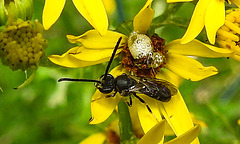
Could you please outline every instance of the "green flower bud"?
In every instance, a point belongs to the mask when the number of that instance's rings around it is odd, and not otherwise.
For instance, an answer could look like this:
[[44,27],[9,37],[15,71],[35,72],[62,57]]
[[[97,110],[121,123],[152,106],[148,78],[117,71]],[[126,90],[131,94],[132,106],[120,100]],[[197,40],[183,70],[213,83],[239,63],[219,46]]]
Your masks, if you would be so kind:
[[35,27],[31,21],[24,21],[20,19],[16,20],[18,21],[9,22],[9,23],[3,30],[0,34],[0,57],[2,61],[3,64],[9,66],[12,70],[16,70],[20,69],[25,70],[29,68],[37,68],[38,66],[39,61],[42,56],[44,52],[44,50],[47,46],[47,41],[43,38],[42,34],[43,30],[42,26],[37,20],[35,23]]
[[9,17],[13,17],[15,20],[19,18],[25,20],[31,20],[33,13],[33,0],[0,0],[0,26],[5,25]]

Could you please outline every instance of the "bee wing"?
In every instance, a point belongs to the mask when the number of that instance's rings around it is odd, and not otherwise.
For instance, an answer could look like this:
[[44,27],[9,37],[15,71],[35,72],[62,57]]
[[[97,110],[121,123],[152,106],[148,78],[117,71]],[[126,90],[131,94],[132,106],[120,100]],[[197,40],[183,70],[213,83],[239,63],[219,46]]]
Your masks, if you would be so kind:
[[155,79],[151,79],[150,81],[155,83],[159,86],[157,87],[165,87],[169,89],[171,93],[172,96],[177,94],[178,92],[178,88],[173,84],[165,80],[161,79],[153,78]]
[[175,95],[179,92],[178,91],[177,87],[173,84],[165,80],[161,79],[154,78],[138,77],[130,75],[128,76],[132,78],[138,82],[132,90],[133,91],[138,93],[142,93],[139,90],[145,89],[146,87],[150,89],[162,90],[160,89],[162,88],[168,88],[171,93],[171,96]]

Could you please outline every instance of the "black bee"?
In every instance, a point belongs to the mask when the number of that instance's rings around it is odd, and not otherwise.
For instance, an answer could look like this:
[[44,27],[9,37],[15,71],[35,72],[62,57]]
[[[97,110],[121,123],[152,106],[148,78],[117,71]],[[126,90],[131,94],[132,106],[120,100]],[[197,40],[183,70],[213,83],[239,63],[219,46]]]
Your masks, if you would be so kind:
[[91,82],[95,82],[95,86],[101,93],[108,94],[107,97],[114,97],[118,91],[118,94],[119,92],[121,96],[130,98],[130,102],[126,102],[131,107],[132,103],[131,95],[133,95],[146,105],[149,111],[151,111],[150,109],[143,99],[138,96],[137,94],[144,94],[154,99],[164,102],[168,102],[171,98],[171,96],[176,95],[178,91],[176,87],[171,83],[167,81],[161,79],[153,78],[137,77],[124,73],[120,75],[115,78],[110,74],[108,72],[111,64],[114,58],[116,52],[119,46],[120,42],[122,38],[120,37],[113,51],[112,55],[105,71],[105,74],[101,76],[99,80],[78,79],[66,78],[62,78],[58,80],[58,82],[65,81],[80,81]]

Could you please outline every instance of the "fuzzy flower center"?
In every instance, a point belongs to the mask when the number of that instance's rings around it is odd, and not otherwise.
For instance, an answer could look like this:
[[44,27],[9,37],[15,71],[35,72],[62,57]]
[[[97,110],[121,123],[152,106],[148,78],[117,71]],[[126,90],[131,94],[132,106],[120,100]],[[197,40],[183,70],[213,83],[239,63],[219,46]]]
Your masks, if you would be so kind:
[[164,67],[166,61],[166,57],[167,49],[166,51],[164,47],[165,43],[165,40],[159,37],[155,34],[151,37],[148,36],[143,34],[139,34],[135,32],[132,32],[129,37],[128,44],[123,47],[123,55],[121,63],[124,65],[125,69],[132,72],[136,75],[138,76],[142,76],[155,77],[156,73],[163,67]]
[[226,16],[225,24],[218,30],[217,35],[217,43],[218,43],[220,47],[227,48],[231,50],[236,52],[237,55],[240,55],[240,10],[238,9],[233,9],[235,10],[231,10]]
[[38,65],[38,63],[43,54],[44,49],[47,47],[47,41],[43,38],[42,33],[42,29],[40,23],[36,22],[36,27],[33,27],[33,24],[29,21],[24,21],[20,19],[16,20],[18,21],[12,22],[6,26],[0,34],[0,57],[2,61],[3,64],[9,66],[12,70],[16,70],[20,69],[25,70],[29,68],[36,68]]

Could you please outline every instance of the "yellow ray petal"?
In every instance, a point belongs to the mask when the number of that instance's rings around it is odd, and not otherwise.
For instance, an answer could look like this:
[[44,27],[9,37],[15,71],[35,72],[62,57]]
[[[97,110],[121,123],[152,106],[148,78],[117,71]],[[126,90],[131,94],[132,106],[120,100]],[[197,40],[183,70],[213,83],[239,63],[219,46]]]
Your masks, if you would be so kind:
[[194,0],[167,0],[167,3],[171,3],[180,2],[189,2]]
[[94,134],[88,137],[78,144],[103,144],[106,139],[106,135],[103,133],[97,133],[95,134]]
[[201,127],[206,128],[209,126],[203,121],[196,118],[193,113],[190,113],[192,120],[194,124],[199,124]]
[[185,133],[180,136],[177,136],[179,137],[172,139],[174,140],[169,141],[166,143],[164,144],[190,144],[199,134],[201,130],[200,125],[197,125],[195,126],[189,130]]
[[238,61],[240,61],[240,56],[237,54],[235,54],[231,57],[234,59]]
[[[93,96],[92,99],[91,106],[91,110],[92,118],[89,123],[90,124],[97,124],[102,122],[106,120],[111,114],[119,102],[121,97],[119,94],[116,94],[115,97],[105,98],[108,94],[104,94],[100,92],[97,90]],[[115,77],[119,75],[124,72],[120,66],[116,67],[109,73],[111,74]]]
[[164,135],[167,136],[175,136],[175,134],[170,125],[167,123],[165,127],[165,131]]
[[190,42],[186,44],[181,44],[181,40],[178,39],[170,42],[165,46],[169,53],[176,54],[178,54],[192,56],[209,57],[213,58],[220,57],[229,57],[231,56],[233,52],[227,49],[219,48],[206,44],[203,43],[195,39]]
[[103,3],[105,7],[107,14],[111,16],[113,14],[116,9],[116,1],[114,0],[103,0]]
[[133,21],[134,32],[135,30],[138,33],[142,34],[146,34],[151,24],[154,13],[154,11],[151,7],[151,4],[153,0],[148,0],[144,6],[140,11],[135,17]]
[[[191,117],[184,101],[180,93],[176,94],[178,95],[172,96],[172,99],[168,102],[158,102],[159,108],[167,121],[172,128],[176,135],[178,136],[183,134],[193,127],[193,123],[191,119]],[[198,139],[196,139],[193,144],[197,144],[199,143]]]
[[[113,52],[113,49],[97,49],[99,50],[87,49],[85,48],[77,51],[79,52],[75,54],[72,54],[72,57],[76,57],[74,58],[78,59],[82,61],[87,61],[92,62],[101,60],[106,59],[110,60],[110,58]],[[121,52],[121,49],[117,50],[117,51],[115,55],[116,58],[117,56],[117,54]]]
[[189,25],[187,30],[184,36],[182,37],[181,42],[182,43],[184,44],[189,42],[195,38],[202,30],[204,26],[205,22],[205,16],[206,10],[210,1],[211,0],[202,0],[198,1],[198,2],[196,6],[193,14]]
[[225,17],[225,6],[224,1],[218,0],[211,0],[207,9],[205,17],[205,25],[207,33],[208,38],[210,43],[213,44],[215,43],[215,39],[217,30],[223,25],[224,25]]
[[65,4],[65,1],[67,0],[45,0],[45,4],[44,6],[42,18],[43,24],[44,29],[47,30],[56,22],[60,15],[62,11]]
[[52,55],[48,57],[49,60],[58,65],[66,67],[75,68],[84,67],[97,64],[102,63],[108,61],[109,61],[110,57],[109,59],[110,55],[109,57],[104,57],[106,58],[99,59],[95,61],[87,61],[79,59],[78,57],[70,53],[77,53],[77,51],[81,51],[84,50],[84,47],[75,47],[71,49],[62,55],[61,56],[57,55]]
[[107,48],[105,49],[114,48],[119,38],[122,37],[122,39],[120,45],[120,46],[126,43],[127,43],[127,36],[124,35],[120,33],[112,31],[107,31],[106,35],[102,36],[95,30],[90,30],[80,36],[67,35],[68,40],[72,43],[82,43],[82,45],[86,48],[98,49],[102,49]]
[[178,75],[186,79],[193,81],[198,81],[208,77],[214,75],[218,73],[218,70],[214,67],[212,66],[208,67],[204,67],[201,63],[194,59],[189,57],[176,54],[169,54],[168,56],[168,60],[166,66],[166,68]]
[[110,95],[108,94],[104,94],[100,92],[97,90],[94,94],[92,98],[91,107],[91,111],[92,117],[90,121],[89,120],[89,124],[97,124],[101,123],[107,119],[112,113],[119,102],[121,97],[120,96],[119,94],[116,94],[115,97],[106,98],[107,95]]
[[[138,114],[138,110],[136,105],[134,104],[133,105],[128,107],[129,108],[129,112],[131,117],[131,119],[133,130],[137,138],[138,137],[142,137],[144,134],[144,132],[142,128]],[[134,102],[135,104],[135,99],[133,99],[133,104]]]
[[81,14],[102,36],[106,34],[108,27],[108,18],[103,4],[102,0],[73,0],[73,2],[75,6]]
[[166,69],[163,70],[155,76],[157,77],[155,78],[162,79],[163,79],[173,84],[178,87],[180,83],[182,80],[182,78],[174,73]]
[[146,133],[156,124],[160,121],[162,120],[161,115],[160,115],[158,107],[155,100],[147,96],[142,94],[138,94],[138,96],[142,98],[146,103],[149,107],[151,109],[152,113],[149,112],[146,105],[142,103],[136,98],[132,99],[134,100],[133,106],[138,109],[137,110],[139,118],[142,128],[144,132],[145,133]]
[[149,131],[138,141],[138,144],[158,144],[162,139],[164,135],[165,124],[165,120],[163,120],[158,123]]

